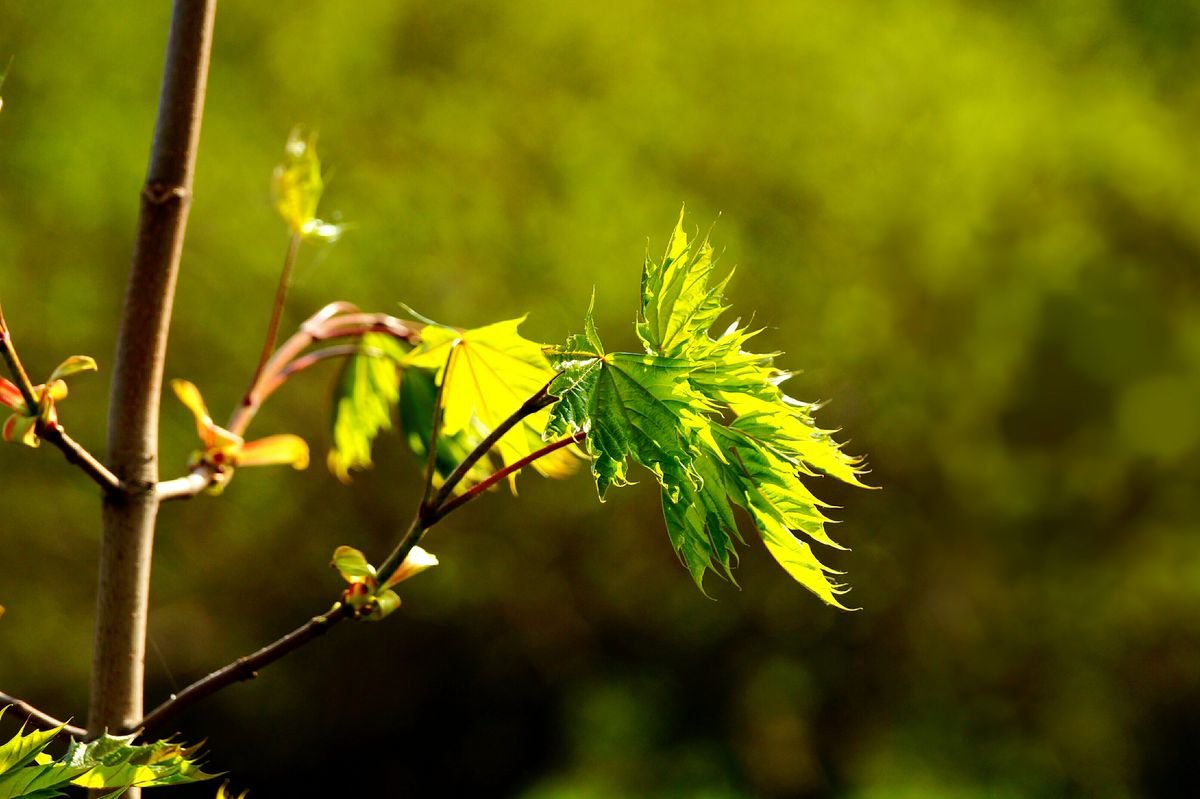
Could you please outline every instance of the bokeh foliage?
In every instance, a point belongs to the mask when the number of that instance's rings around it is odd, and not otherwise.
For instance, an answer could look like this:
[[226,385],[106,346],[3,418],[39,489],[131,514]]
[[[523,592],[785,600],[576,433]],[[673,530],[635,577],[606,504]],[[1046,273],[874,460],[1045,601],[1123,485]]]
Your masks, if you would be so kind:
[[[740,591],[717,585],[715,604],[697,594],[662,536],[656,490],[627,489],[598,507],[586,478],[555,485],[523,477],[520,499],[492,496],[452,519],[428,541],[444,564],[406,592],[404,609],[382,625],[344,630],[184,718],[184,740],[210,736],[213,760],[261,795],[287,795],[286,774],[304,757],[306,787],[521,796],[1163,796],[1195,772],[1191,743],[1200,738],[1200,190],[1199,6],[1182,2],[814,2],[557,4],[539,1],[223,3],[168,376],[194,380],[219,416],[236,401],[253,366],[286,238],[273,217],[268,182],[282,140],[297,121],[318,130],[328,171],[323,214],[339,208],[350,228],[336,247],[309,250],[299,267],[291,321],[336,297],[392,312],[399,301],[468,327],[531,313],[523,333],[552,342],[576,328],[594,285],[602,330],[630,330],[640,265],[686,200],[692,219],[715,218],[724,266],[739,265],[730,300],[770,326],[760,343],[786,351],[796,397],[833,400],[820,421],[849,429],[884,490],[870,495],[819,485],[837,505],[860,614],[838,614],[810,598],[758,551],[742,558]],[[158,83],[168,3],[14,3],[0,6],[0,62],[14,56],[0,117],[0,295],[27,363],[36,374],[76,351],[96,355],[103,372],[76,380],[63,419],[77,438],[102,449],[105,388]],[[415,502],[417,468],[396,439],[348,490],[317,469],[299,475],[246,471],[221,500],[199,499],[164,510],[153,593],[152,700],[319,612],[340,586],[325,564],[339,542],[381,555]],[[52,452],[1,449],[0,686],[65,715],[85,707],[97,534],[95,490]],[[256,422],[256,435],[294,429],[322,447],[329,376],[314,374],[277,396]],[[181,469],[194,437],[186,411],[168,401],[164,417],[164,474]]]

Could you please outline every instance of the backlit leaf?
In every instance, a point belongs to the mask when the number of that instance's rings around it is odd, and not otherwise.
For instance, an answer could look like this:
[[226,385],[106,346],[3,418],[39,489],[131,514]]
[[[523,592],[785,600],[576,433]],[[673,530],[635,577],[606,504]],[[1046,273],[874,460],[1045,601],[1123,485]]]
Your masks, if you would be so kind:
[[815,426],[812,415],[816,406],[788,398],[778,386],[789,376],[774,366],[775,354],[748,353],[743,346],[756,334],[735,322],[714,339],[708,330],[727,309],[722,294],[728,278],[714,283],[713,249],[705,238],[695,247],[689,240],[680,215],[662,261],[646,260],[642,276],[641,307],[636,328],[647,354],[604,353],[589,309],[583,335],[572,336],[553,358],[561,373],[551,389],[558,398],[546,434],[560,436],[586,430],[585,445],[601,497],[609,486],[627,484],[630,460],[650,469],[661,485],[664,514],[671,543],[698,585],[711,569],[731,577],[739,536],[732,506],[741,506],[749,515],[768,550],[792,577],[829,604],[844,607],[836,598],[846,590],[817,559],[809,543],[799,537],[841,549],[826,533],[825,505],[812,495],[799,476],[826,474],[860,487],[861,459],[845,455],[830,433]]
[[[405,366],[434,371],[437,384],[446,383],[443,392],[443,435],[484,436],[519,409],[525,401],[540,391],[554,376],[541,345],[524,338],[518,332],[521,318],[465,331],[432,324],[423,329],[421,342],[405,359]],[[508,466],[544,446],[542,436],[549,414],[543,410],[528,416],[501,439],[495,450],[501,463]],[[563,477],[573,470],[577,459],[564,448],[536,461],[531,466],[544,476]],[[515,489],[515,473],[509,482]]]
[[398,364],[405,354],[405,348],[392,337],[380,334],[366,334],[361,339],[359,352],[346,359],[335,388],[332,427],[332,446],[327,459],[328,468],[343,482],[349,482],[351,471],[369,468],[372,464],[371,448],[379,433],[392,428],[392,410],[400,396],[400,380]]
[[164,741],[134,745],[134,736],[102,736],[88,743],[72,741],[63,757],[52,759],[42,751],[62,731],[59,729],[26,733],[23,729],[0,748],[0,799],[47,799],[65,794],[63,790],[70,785],[111,791],[104,796],[115,796],[132,786],[149,787],[184,784],[213,777],[202,771],[194,759],[195,749]]

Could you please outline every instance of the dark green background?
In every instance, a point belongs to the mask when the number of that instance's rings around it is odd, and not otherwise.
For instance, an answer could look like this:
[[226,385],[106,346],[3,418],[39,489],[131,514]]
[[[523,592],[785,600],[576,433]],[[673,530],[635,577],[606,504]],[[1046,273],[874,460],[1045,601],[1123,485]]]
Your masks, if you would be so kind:
[[[553,342],[578,329],[593,286],[606,344],[631,349],[641,257],[661,250],[681,203],[721,250],[736,312],[766,327],[760,346],[785,351],[794,396],[832,401],[819,417],[869,457],[876,493],[814,480],[817,494],[843,507],[836,536],[855,550],[827,558],[848,573],[859,614],[833,612],[791,582],[758,545],[744,551],[737,590],[715,580],[705,600],[673,558],[650,478],[599,503],[586,475],[555,485],[524,476],[519,499],[495,494],[456,515],[428,539],[444,565],[405,586],[405,608],[381,625],[351,625],[180,719],[184,739],[208,738],[211,763],[256,797],[295,795],[298,785],[325,795],[576,797],[1014,797],[1186,795],[1195,782],[1200,716],[1200,5],[1163,0],[668,3],[309,1],[284,4],[223,1],[167,376],[193,379],[224,417],[251,373],[287,237],[269,204],[268,178],[293,123],[317,127],[330,178],[323,209],[352,225],[341,244],[302,254],[288,324],[334,298],[394,312],[402,300],[433,317],[469,327],[530,312],[526,335]],[[0,115],[0,299],[35,377],[74,352],[96,355],[103,373],[76,379],[62,416],[75,437],[102,451],[107,379],[157,94],[168,2],[5,2],[0,8],[0,61],[14,58]],[[335,545],[352,544],[380,559],[410,515],[420,471],[394,436],[381,444],[378,467],[345,490],[324,471],[243,470],[225,495],[165,507],[158,541],[148,666],[150,703],[323,610],[340,587],[326,564]],[[0,450],[0,687],[61,715],[85,713],[97,538],[97,492],[54,451]],[[252,432],[298,431],[324,456],[330,374],[311,373],[273,399]],[[189,416],[169,397],[163,410],[163,474],[178,474],[195,440]]]

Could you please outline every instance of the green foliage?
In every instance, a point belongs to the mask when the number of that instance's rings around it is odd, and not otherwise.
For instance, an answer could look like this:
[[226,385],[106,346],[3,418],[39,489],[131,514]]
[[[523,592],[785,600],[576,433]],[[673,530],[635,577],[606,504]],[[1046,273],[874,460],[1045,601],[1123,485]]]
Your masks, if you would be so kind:
[[342,594],[342,600],[353,608],[357,617],[374,621],[381,620],[396,610],[401,605],[401,599],[391,588],[397,584],[439,563],[436,557],[419,546],[413,547],[403,563],[381,584],[377,578],[377,571],[360,550],[347,546],[339,546],[332,555],[331,565],[350,586]]
[[[442,431],[447,435],[481,440],[528,401],[556,376],[540,345],[521,336],[518,331],[524,317],[473,329],[462,330],[440,325],[430,325],[424,328],[420,344],[406,357],[405,366],[434,371],[441,390],[444,415]],[[543,435],[549,412],[540,411],[527,416],[497,443],[495,454],[501,465],[508,466],[543,447]],[[532,466],[543,476],[564,477],[573,470],[575,460],[569,453],[560,451],[534,461]],[[509,481],[515,488],[515,473]]]
[[642,304],[636,328],[647,354],[605,353],[589,307],[583,335],[572,336],[554,358],[562,373],[550,390],[560,398],[547,428],[548,437],[587,431],[586,446],[601,499],[611,485],[627,485],[629,459],[652,471],[661,485],[664,514],[672,544],[699,587],[709,569],[729,575],[736,559],[734,540],[740,540],[732,505],[747,510],[769,551],[794,578],[829,604],[844,608],[836,597],[847,589],[829,576],[837,573],[820,563],[809,544],[792,534],[798,530],[814,541],[839,548],[825,532],[822,505],[799,480],[798,474],[827,474],[860,487],[861,460],[845,455],[829,433],[814,426],[811,406],[786,396],[777,386],[789,376],[773,366],[774,355],[746,352],[742,346],[754,335],[735,323],[715,339],[708,332],[726,309],[722,292],[728,279],[713,284],[713,249],[706,238],[693,248],[684,232],[682,212],[662,261],[646,260],[642,277]]
[[[332,471],[346,481],[351,470],[370,467],[372,446],[379,433],[392,427],[392,416],[397,408],[407,443],[418,457],[426,457],[435,423],[434,411],[441,393],[442,418],[433,483],[438,486],[477,444],[555,376],[540,345],[521,336],[517,331],[521,318],[466,331],[430,322],[422,330],[420,343],[409,351],[389,336],[365,335],[359,352],[347,360],[335,392],[333,422],[333,445],[328,461]],[[496,445],[495,460],[501,466],[509,465],[539,449],[548,412],[542,411],[529,415]],[[569,453],[557,452],[534,461],[533,467],[544,476],[561,477],[570,473],[577,458]],[[494,472],[496,464],[481,458],[454,490],[462,492]]]
[[319,158],[316,151],[316,133],[306,134],[295,128],[290,135],[285,148],[285,161],[275,169],[271,188],[276,211],[284,220],[295,235],[329,242],[336,241],[342,233],[341,226],[328,223],[316,217],[317,210],[324,187]]
[[53,759],[43,751],[61,733],[61,728],[25,733],[23,726],[14,737],[0,747],[0,799],[46,799],[64,795],[64,789],[70,785],[93,789],[112,789],[106,796],[115,797],[131,787],[152,787],[184,784],[209,779],[216,775],[204,773],[193,758],[198,747],[185,747],[165,741],[139,745],[133,743],[135,736],[102,736],[88,743],[72,741],[62,757]]
[[349,482],[351,470],[368,468],[372,464],[371,447],[380,432],[391,429],[393,409],[400,398],[400,378],[397,366],[405,353],[405,347],[392,337],[379,334],[367,334],[361,338],[358,352],[346,359],[337,382],[333,401],[332,444],[327,460],[330,470],[343,482]]

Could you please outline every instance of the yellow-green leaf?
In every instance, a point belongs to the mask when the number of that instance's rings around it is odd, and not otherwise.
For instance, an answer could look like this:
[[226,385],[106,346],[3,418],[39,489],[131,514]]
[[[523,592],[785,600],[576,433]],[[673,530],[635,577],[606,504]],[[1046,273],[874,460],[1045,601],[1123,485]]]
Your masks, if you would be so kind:
[[274,170],[272,181],[272,192],[276,210],[293,232],[306,238],[334,241],[341,235],[342,228],[317,218],[317,210],[324,188],[320,163],[316,150],[316,133],[305,134],[298,128],[292,130],[285,147],[285,161]]
[[362,552],[355,548],[343,545],[338,547],[333,554],[331,564],[348,583],[353,583],[374,580],[376,571],[374,567],[369,563]]
[[[443,385],[443,434],[450,436],[461,434],[485,435],[514,413],[523,403],[542,389],[555,375],[543,351],[543,346],[519,336],[518,329],[523,317],[479,328],[462,331],[447,327],[430,325],[423,330],[421,343],[405,359],[406,366],[434,370],[438,384]],[[544,446],[542,435],[548,418],[547,411],[540,411],[527,417],[501,439],[496,450],[503,465],[514,463]],[[545,476],[562,477],[572,472],[577,459],[564,448],[535,461],[532,467]],[[515,474],[509,481],[515,488]]]

